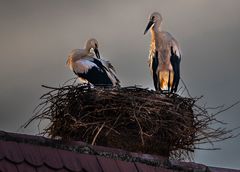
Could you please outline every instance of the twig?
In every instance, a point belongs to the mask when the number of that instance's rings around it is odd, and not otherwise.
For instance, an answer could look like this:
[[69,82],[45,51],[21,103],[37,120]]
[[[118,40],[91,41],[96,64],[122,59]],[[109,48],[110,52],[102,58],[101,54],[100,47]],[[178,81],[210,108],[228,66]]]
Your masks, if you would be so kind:
[[91,145],[95,145],[94,144],[99,134],[103,128],[105,124],[105,121],[101,126],[98,131],[94,137],[93,141],[92,141]]
[[[163,95],[158,92],[137,86],[132,86],[120,88],[101,88],[103,87],[92,88],[87,85],[76,84],[76,80],[71,79],[58,88],[42,85],[50,91],[40,97],[41,102],[36,108],[32,117],[22,127],[26,127],[35,120],[39,120],[38,127],[42,121],[46,119],[50,121],[49,125],[43,130],[42,134],[47,135],[53,138],[57,138],[77,140],[81,140],[90,144],[95,144],[98,138],[97,144],[107,144],[100,140],[107,140],[108,146],[122,148],[131,151],[138,151],[157,154],[168,150],[172,157],[179,158],[185,157],[190,158],[196,144],[209,143],[211,144],[238,136],[238,133],[234,135],[232,133],[237,131],[225,129],[225,123],[217,119],[217,115],[231,108],[240,102],[237,102],[225,109],[221,106],[209,109],[206,105],[200,106],[196,104],[202,97],[195,98],[191,97],[184,82],[182,80],[189,97],[185,97],[175,94],[170,96],[168,95]],[[217,113],[210,114],[208,110],[213,110]],[[213,128],[211,124],[217,124],[218,128]],[[67,86],[69,81],[74,83]],[[152,149],[147,148],[151,144]],[[138,145],[141,141],[141,146]],[[213,150],[216,148],[209,148]]]

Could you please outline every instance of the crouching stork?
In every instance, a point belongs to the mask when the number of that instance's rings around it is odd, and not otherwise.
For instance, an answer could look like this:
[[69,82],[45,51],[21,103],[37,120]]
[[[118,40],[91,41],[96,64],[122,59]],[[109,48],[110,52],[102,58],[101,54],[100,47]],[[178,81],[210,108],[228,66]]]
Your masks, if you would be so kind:
[[[89,39],[86,43],[85,48],[83,49],[76,49],[72,50],[68,57],[67,62],[66,62],[70,69],[78,76],[80,80],[83,80],[88,82],[95,86],[104,86],[102,87],[111,86],[120,86],[120,82],[115,73],[115,69],[114,68],[109,61],[104,60],[100,58],[100,55],[98,49],[98,43],[96,39]],[[91,50],[92,48],[94,50],[94,53]],[[93,56],[95,52],[96,57]]]

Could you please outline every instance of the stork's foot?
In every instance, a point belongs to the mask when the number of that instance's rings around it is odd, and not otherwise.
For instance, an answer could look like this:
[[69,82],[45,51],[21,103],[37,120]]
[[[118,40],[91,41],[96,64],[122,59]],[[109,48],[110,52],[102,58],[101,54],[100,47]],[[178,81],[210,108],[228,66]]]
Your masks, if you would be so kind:
[[91,89],[91,85],[89,81],[87,84],[88,89]]
[[163,91],[160,87],[159,90],[158,90],[160,94],[163,94]]

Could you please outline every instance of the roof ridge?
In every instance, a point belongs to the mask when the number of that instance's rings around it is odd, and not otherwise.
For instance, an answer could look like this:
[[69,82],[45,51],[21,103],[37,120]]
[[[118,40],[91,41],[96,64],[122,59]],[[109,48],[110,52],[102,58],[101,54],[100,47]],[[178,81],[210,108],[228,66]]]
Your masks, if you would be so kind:
[[[83,142],[74,141],[68,142],[61,140],[52,139],[41,136],[36,136],[24,134],[0,131],[0,146],[2,146],[2,150],[0,152],[0,170],[6,167],[9,168],[11,167],[16,168],[16,166],[21,167],[42,168],[51,168],[58,169],[65,168],[70,171],[79,170],[83,168],[92,168],[91,164],[87,164],[90,162],[99,164],[94,167],[98,168],[99,166],[108,168],[108,163],[116,163],[121,166],[121,163],[124,167],[124,164],[130,168],[130,166],[136,166],[136,168],[145,169],[151,170],[149,168],[155,169],[160,172],[162,168],[164,172],[165,171],[178,171],[191,172],[195,171],[204,172],[215,172],[219,171],[232,172],[240,172],[240,170],[215,167],[211,167],[193,162],[183,162],[176,160],[170,160],[166,157],[163,157],[155,155],[136,153],[126,151],[119,149],[112,148],[100,146],[93,146]],[[54,156],[48,158],[43,161],[38,158],[33,158],[33,155],[40,150],[46,152],[40,155],[44,157],[49,156],[45,153],[49,151],[50,154],[54,154]],[[63,164],[59,164],[59,158],[51,161],[48,159],[58,155],[63,160]],[[29,147],[29,152],[23,155],[17,155],[16,150],[20,150],[26,151]],[[81,161],[76,164],[75,158],[70,158],[71,156],[76,158]],[[35,145],[40,147],[32,147],[26,145]],[[64,153],[64,151],[69,151],[69,153]],[[80,164],[83,160],[85,164]],[[5,144],[6,150],[3,150]],[[52,149],[46,149],[47,147]]]
[[73,152],[77,153],[93,155],[101,156],[106,158],[110,158],[116,160],[120,160],[130,162],[137,162],[157,167],[161,167],[168,168],[171,166],[168,158],[155,158],[149,154],[140,154],[142,155],[146,155],[144,159],[138,156],[133,156],[136,155],[138,154],[125,151],[120,152],[118,151],[118,153],[112,151],[116,150],[121,150],[112,148],[111,151],[109,151],[97,150],[99,146],[93,146],[83,142],[79,142],[73,141],[68,144],[61,140],[57,140],[48,138],[41,136],[36,136],[24,134],[6,132],[4,131],[0,131],[0,140],[5,141],[13,141],[13,142],[29,144],[43,146],[59,149]]

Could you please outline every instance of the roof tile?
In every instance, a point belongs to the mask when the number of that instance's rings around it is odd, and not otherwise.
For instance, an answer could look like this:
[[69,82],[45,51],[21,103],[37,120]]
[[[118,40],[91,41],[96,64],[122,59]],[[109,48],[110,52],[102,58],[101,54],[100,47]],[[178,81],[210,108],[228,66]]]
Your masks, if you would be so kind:
[[82,167],[81,162],[81,158],[80,160],[79,154],[78,154],[74,152],[62,150],[58,150],[60,156],[62,160],[64,167],[71,171],[78,172],[76,171],[81,171]]
[[[155,172],[177,172],[179,170],[174,170],[162,168],[160,167],[156,167],[155,170]],[[194,170],[194,172],[195,172],[195,171]],[[199,172],[200,172],[200,171],[199,170]]]
[[138,172],[138,171],[134,163],[130,162],[123,161],[117,160],[116,161],[117,165],[119,168],[121,172],[131,171],[132,172]]
[[102,172],[102,169],[98,162],[97,158],[96,157],[96,156],[84,154],[80,154],[79,156],[82,166],[83,169],[88,172],[93,172],[91,171],[98,172]]
[[98,156],[97,155],[98,162],[100,163],[100,167],[101,166],[103,171],[106,172],[120,172],[120,170],[117,165],[116,161],[113,159],[106,158]]
[[139,172],[147,172],[145,171],[150,172],[155,172],[155,167],[149,166],[145,164],[139,163],[138,162],[136,163],[135,164]]
[[[168,160],[164,157],[139,153],[130,153],[123,150],[98,146],[90,146],[91,150],[83,153],[80,151],[77,154],[75,151],[82,150],[83,145],[89,146],[82,142],[62,142],[57,140],[53,140],[43,137],[9,133],[0,131],[0,172],[55,172],[53,171],[62,172],[123,172],[127,171],[136,172],[168,172],[187,171],[232,172],[240,172],[240,170],[234,170],[221,168],[209,167],[199,164],[189,162],[171,161]],[[126,159],[137,161],[133,162],[121,161]],[[115,158],[124,158],[121,160],[115,160]],[[164,167],[154,167],[154,165],[159,165]],[[153,166],[146,164],[151,163]],[[85,153],[91,153],[89,154],[83,154]],[[99,153],[99,156],[95,155]],[[103,157],[108,156],[109,158]],[[79,148],[81,149],[74,149]]]
[[54,169],[59,169],[63,168],[63,164],[58,152],[58,150],[54,148],[39,146],[40,151],[40,155],[41,157],[43,162],[48,166]]
[[183,162],[175,160],[172,160],[170,161],[172,168],[180,169],[186,171],[196,170],[201,171],[206,171],[207,167],[207,166],[200,164],[199,164],[192,162]]
[[56,172],[56,170],[50,168],[44,165],[41,166],[37,168],[37,172]]
[[[59,172],[68,172],[70,171],[64,168],[61,169],[56,171]],[[85,171],[80,171],[83,172],[87,172]]]
[[3,149],[1,145],[1,140],[0,143],[0,160],[4,159],[5,155],[5,152],[4,154]]
[[1,160],[0,161],[0,172],[18,172],[18,171],[14,163],[11,163],[10,161],[3,159]]
[[37,167],[37,166],[41,166],[43,163],[43,161],[40,155],[39,146],[28,144],[23,143],[19,143],[19,146],[22,151],[25,161],[26,161],[30,164]]
[[36,172],[36,168],[35,167],[30,165],[30,164],[23,162],[24,163],[17,164],[17,166],[18,172]]
[[8,141],[0,141],[0,153],[1,157],[4,157],[11,161],[16,163],[20,163],[20,162],[24,161],[24,156],[23,158],[22,153],[17,143],[16,142]]

